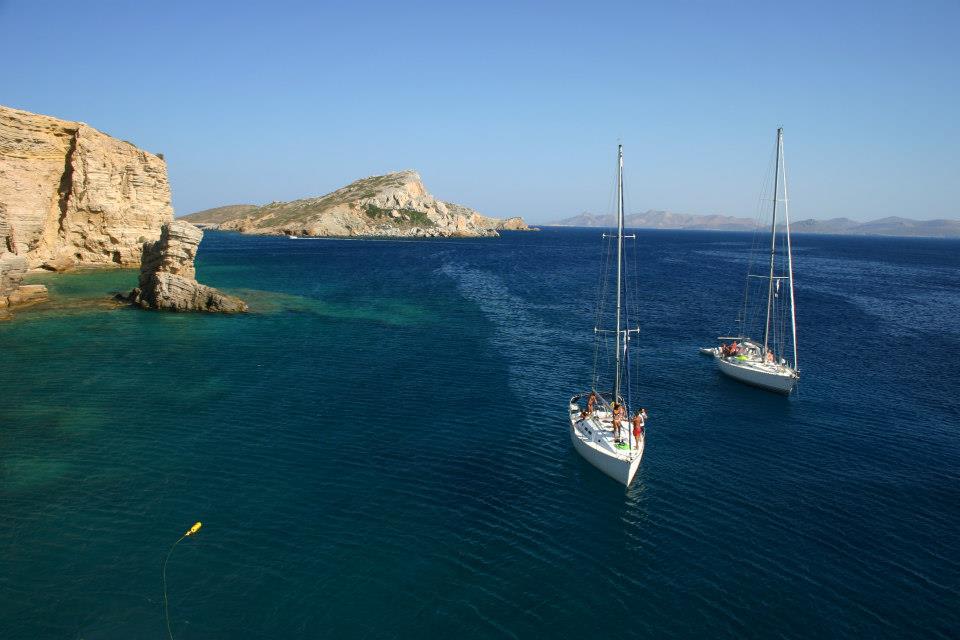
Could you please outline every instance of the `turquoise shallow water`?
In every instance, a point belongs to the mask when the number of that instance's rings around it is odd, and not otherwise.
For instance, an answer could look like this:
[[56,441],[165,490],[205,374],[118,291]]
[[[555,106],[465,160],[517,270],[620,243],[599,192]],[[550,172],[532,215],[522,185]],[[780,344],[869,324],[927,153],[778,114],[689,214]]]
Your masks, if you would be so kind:
[[177,638],[370,637],[578,637],[606,635],[660,637],[956,637],[960,630],[960,399],[960,241],[799,237],[796,250],[802,379],[799,396],[788,400],[723,380],[695,349],[728,328],[742,281],[750,235],[640,231],[643,325],[640,382],[651,416],[646,454],[634,486],[624,491],[576,457],[566,433],[565,400],[590,381],[592,306],[600,239],[597,231],[551,230],[490,240],[387,242],[297,240],[207,233],[197,262],[201,281],[241,293],[255,312],[235,317],[149,313],[107,304],[108,292],[133,287],[134,271],[43,277],[66,306],[24,311],[0,330],[0,638],[165,638],[159,566],[171,543],[197,519],[205,528],[177,548],[168,568],[173,629]]

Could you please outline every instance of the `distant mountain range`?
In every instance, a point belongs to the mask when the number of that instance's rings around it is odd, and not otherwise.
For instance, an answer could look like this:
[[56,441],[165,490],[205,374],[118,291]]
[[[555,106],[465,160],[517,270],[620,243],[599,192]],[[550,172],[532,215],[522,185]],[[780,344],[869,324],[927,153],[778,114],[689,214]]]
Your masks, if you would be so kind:
[[[808,219],[791,222],[791,231],[798,233],[941,237],[960,237],[960,220],[939,219],[931,220],[915,220],[894,216],[867,222],[858,222],[845,217],[822,220]],[[625,226],[632,228],[745,231],[754,230],[755,221],[749,218],[718,215],[695,215],[674,213],[666,211],[649,210],[642,213],[629,214],[625,216]],[[602,215],[584,213],[579,215],[551,223],[554,226],[587,227],[613,227],[617,223],[614,214]]]

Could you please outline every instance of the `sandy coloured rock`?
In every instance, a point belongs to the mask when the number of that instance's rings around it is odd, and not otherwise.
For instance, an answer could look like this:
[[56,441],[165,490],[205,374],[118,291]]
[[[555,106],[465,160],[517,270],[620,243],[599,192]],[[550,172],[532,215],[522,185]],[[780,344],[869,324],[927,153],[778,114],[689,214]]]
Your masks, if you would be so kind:
[[166,164],[162,157],[142,150],[127,142],[116,139],[84,124],[0,106],[0,249],[26,258],[28,268],[44,267],[60,271],[75,267],[102,266],[134,266],[139,264],[143,243],[159,238],[161,224],[173,218]]
[[138,287],[131,292],[127,299],[144,308],[179,311],[200,311],[229,313],[246,312],[248,308],[245,302],[236,297],[224,294],[214,288],[196,282],[194,261],[203,234],[202,230],[180,219],[163,225],[159,241],[144,244]]
[[526,231],[531,229],[521,217],[513,217],[501,220],[496,229],[503,230],[519,230]]

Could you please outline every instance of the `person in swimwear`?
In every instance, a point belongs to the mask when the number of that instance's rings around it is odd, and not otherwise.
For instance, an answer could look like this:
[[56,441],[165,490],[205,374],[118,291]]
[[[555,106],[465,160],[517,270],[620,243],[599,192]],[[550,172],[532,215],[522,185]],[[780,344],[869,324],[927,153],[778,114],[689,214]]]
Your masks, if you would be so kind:
[[592,390],[588,398],[587,409],[588,414],[593,414],[597,396],[595,392]]
[[620,403],[615,403],[613,407],[613,423],[614,441],[617,443],[621,442],[621,423],[625,416],[625,408]]
[[641,408],[641,410],[637,411],[634,416],[632,422],[633,426],[634,448],[639,448],[640,439],[644,436],[645,428],[645,420],[646,414],[645,410]]

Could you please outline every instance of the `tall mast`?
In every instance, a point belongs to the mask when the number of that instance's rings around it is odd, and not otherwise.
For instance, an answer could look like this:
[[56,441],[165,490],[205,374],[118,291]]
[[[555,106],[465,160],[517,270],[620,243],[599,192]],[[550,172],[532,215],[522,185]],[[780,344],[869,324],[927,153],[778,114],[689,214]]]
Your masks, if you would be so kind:
[[790,300],[791,324],[793,348],[793,361],[792,365],[794,370],[798,370],[797,342],[796,337],[796,325],[792,260],[792,251],[790,229],[787,189],[787,180],[785,163],[782,140],[782,130],[781,128],[780,141],[780,161],[783,173],[784,211],[786,234],[788,265],[788,277]]
[[613,403],[619,403],[621,379],[621,320],[622,298],[623,229],[624,222],[623,213],[623,186],[622,182],[623,164],[623,158],[622,145],[618,145],[618,212],[617,216],[618,224],[617,242],[616,319],[615,333],[616,337],[616,365]]
[[778,196],[780,165],[782,138],[782,128],[777,128],[777,138],[773,198],[773,208],[771,234],[770,266],[769,273],[768,300],[764,336],[763,355],[766,356],[768,349],[768,344],[771,314],[772,310],[774,294],[774,278],[776,238],[777,204]]

